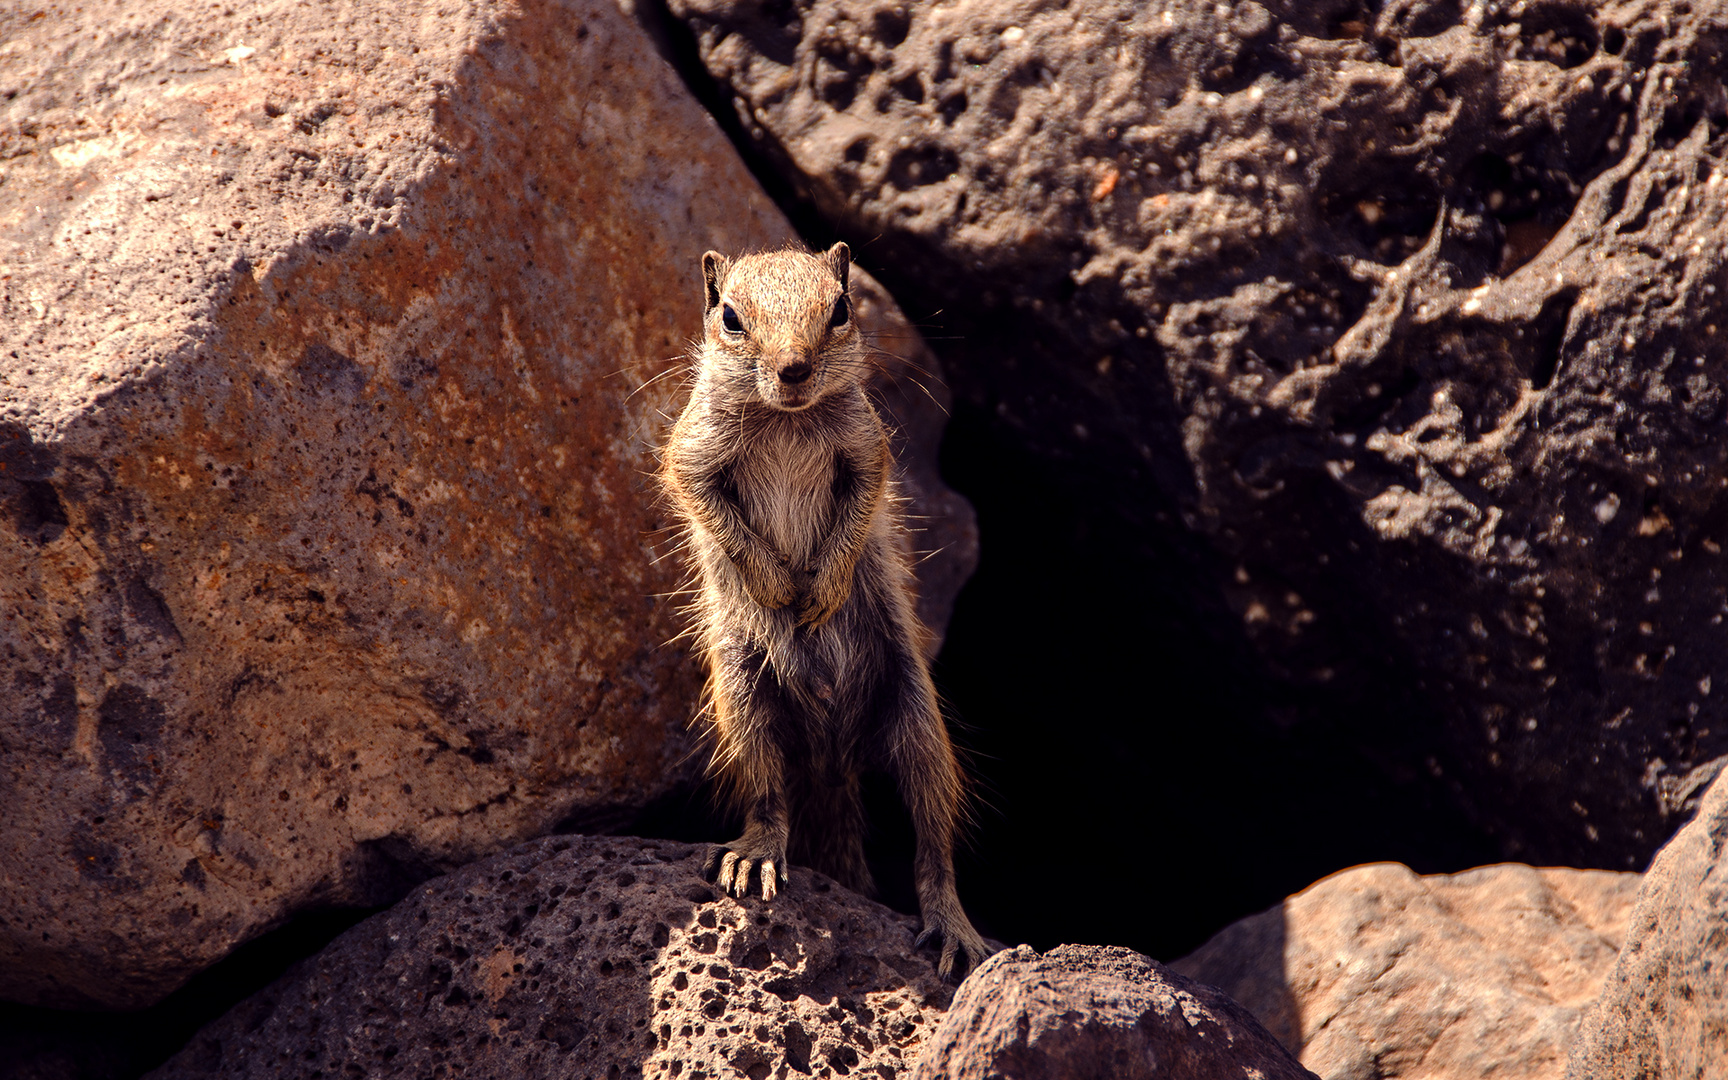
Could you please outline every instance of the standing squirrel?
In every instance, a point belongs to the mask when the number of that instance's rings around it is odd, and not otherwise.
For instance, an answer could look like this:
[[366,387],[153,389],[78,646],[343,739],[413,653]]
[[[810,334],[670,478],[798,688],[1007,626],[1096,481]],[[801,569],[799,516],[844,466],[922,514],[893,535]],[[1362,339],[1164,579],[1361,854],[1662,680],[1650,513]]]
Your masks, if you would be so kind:
[[770,901],[787,878],[788,853],[864,893],[874,889],[864,855],[860,773],[878,767],[894,777],[916,828],[915,876],[924,927],[915,945],[941,938],[940,975],[963,974],[991,953],[961,908],[955,885],[952,838],[963,807],[964,784],[920,646],[912,579],[893,487],[888,435],[865,391],[867,354],[848,296],[849,249],[840,243],[821,255],[784,251],[730,259],[710,250],[702,259],[705,288],[704,338],[696,355],[696,384],[663,452],[662,479],[687,533],[686,551],[697,577],[696,634],[708,672],[706,714],[714,747],[713,767],[746,817],[743,836],[714,850],[708,863],[721,888],[741,897],[756,888]]

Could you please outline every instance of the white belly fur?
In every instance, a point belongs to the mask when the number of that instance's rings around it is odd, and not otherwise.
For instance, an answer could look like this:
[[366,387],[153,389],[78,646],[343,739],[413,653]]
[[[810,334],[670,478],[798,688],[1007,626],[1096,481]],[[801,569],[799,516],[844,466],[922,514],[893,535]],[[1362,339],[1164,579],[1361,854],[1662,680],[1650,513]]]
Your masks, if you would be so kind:
[[794,568],[807,568],[817,553],[820,542],[832,527],[834,510],[833,485],[836,464],[832,452],[801,436],[797,431],[785,429],[767,433],[752,448],[752,452],[738,464],[736,481],[746,520],[772,547],[788,556]]

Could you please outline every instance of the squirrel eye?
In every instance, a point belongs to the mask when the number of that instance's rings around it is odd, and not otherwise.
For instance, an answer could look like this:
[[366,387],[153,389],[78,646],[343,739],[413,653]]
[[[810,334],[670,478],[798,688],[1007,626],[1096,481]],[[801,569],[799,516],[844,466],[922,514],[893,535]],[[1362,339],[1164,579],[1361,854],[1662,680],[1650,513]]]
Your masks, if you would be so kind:
[[728,304],[722,307],[722,321],[724,329],[730,333],[743,333],[743,327],[740,319],[732,307]]
[[846,324],[850,315],[849,300],[843,293],[836,301],[829,322],[830,328],[839,328]]

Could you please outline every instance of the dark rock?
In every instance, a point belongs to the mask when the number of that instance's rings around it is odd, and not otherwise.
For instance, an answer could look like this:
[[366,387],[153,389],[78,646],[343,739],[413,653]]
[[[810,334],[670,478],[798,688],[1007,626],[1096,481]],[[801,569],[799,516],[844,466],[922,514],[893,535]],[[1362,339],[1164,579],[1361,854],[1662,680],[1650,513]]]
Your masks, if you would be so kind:
[[541,1076],[744,1076],[899,1075],[934,1028],[952,993],[937,978],[929,954],[912,950],[916,921],[847,892],[817,874],[794,868],[789,888],[772,903],[726,897],[701,878],[704,849],[652,839],[563,837],[535,841],[422,885],[391,910],[366,921],[201,1032],[152,1079],[459,1075],[478,1080]]
[[1573,1047],[1567,1073],[1568,1080],[1703,1080],[1728,1074],[1728,777],[1712,782],[1695,816],[1659,853],[1647,874],[1632,916],[1625,945]]
[[1624,938],[1640,874],[1495,865],[1449,875],[1417,875],[1400,864],[1375,864],[1346,870],[1316,883],[1271,910],[1234,923],[1170,969],[1222,990],[1253,1013],[1308,1068],[1326,1078],[1420,1076],[1434,1080],[1560,1080],[1567,1051],[1587,1007],[1596,999]]
[[[617,827],[653,800],[694,783],[700,763],[686,730],[701,677],[674,637],[679,573],[651,478],[656,442],[678,408],[684,348],[701,321],[700,252],[791,243],[792,231],[636,24],[603,0],[453,7],[410,19],[374,0],[331,11],[284,1],[221,8],[151,0],[0,13],[0,649],[0,997],[43,1006],[148,1005],[246,940],[308,908],[388,904],[415,881],[565,823]],[[900,416],[915,506],[947,549],[925,565],[924,611],[939,622],[974,558],[969,509],[934,477],[940,411]],[[875,331],[916,364],[924,349],[884,292],[859,275]],[[883,395],[898,401],[912,372],[888,363]]]
[[962,984],[945,1019],[925,1047],[914,1075],[919,1080],[985,1080],[990,1077],[1038,1080],[1080,1077],[1142,1078],[1315,1080],[1247,1011],[1213,987],[1194,982],[1128,948],[1064,945],[1042,955],[1026,946],[996,954]]
[[[848,239],[868,248],[896,292],[942,308],[956,342],[943,347],[955,393],[1015,433],[1118,533],[1146,537],[1136,573],[1196,581],[1190,600],[1228,649],[1245,640],[1292,691],[1332,687],[1341,700],[1379,702],[1345,734],[1397,775],[1440,784],[1526,861],[1638,868],[1678,820],[1667,790],[1728,746],[1719,659],[1728,648],[1723,390],[1728,374],[1723,159],[1728,152],[1728,17],[1718,5],[1335,1],[1172,6],[1119,1],[907,5],[895,0],[822,0],[795,7],[671,0],[757,149]],[[1290,721],[1325,726],[1323,705]]]

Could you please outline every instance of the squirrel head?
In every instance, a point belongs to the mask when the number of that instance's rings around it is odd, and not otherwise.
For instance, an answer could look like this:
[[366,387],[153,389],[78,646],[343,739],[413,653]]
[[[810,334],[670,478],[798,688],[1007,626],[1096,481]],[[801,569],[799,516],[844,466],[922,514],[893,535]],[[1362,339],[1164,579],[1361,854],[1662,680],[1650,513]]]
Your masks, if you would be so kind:
[[720,392],[735,395],[741,403],[757,400],[777,410],[799,411],[830,394],[861,384],[865,368],[865,350],[848,295],[849,248],[839,242],[821,255],[787,251],[748,255],[733,260],[709,250],[702,259],[705,288],[704,339],[701,356],[703,368]]

